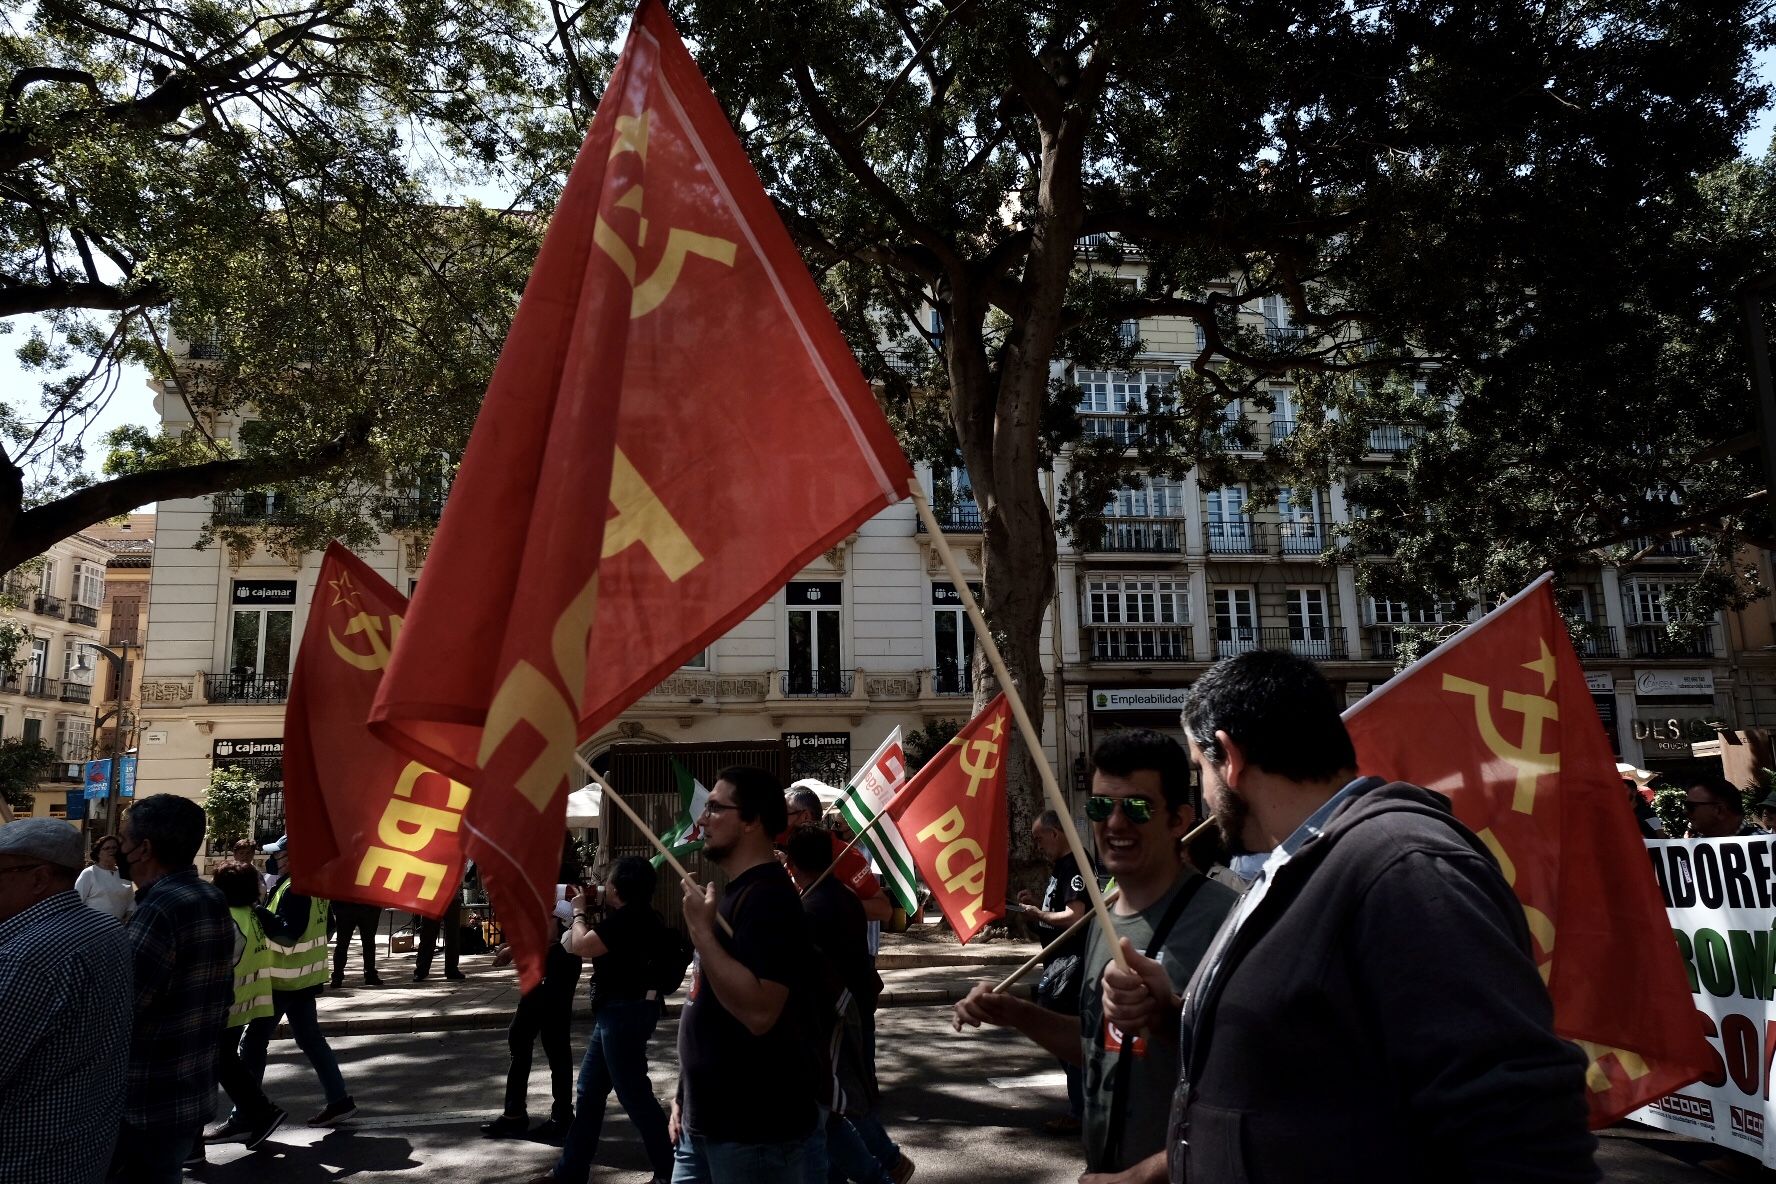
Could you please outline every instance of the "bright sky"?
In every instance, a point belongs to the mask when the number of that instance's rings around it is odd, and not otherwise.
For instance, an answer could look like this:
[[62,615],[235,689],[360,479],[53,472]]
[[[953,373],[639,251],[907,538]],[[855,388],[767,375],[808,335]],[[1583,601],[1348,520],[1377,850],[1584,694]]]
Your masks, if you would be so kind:
[[[89,459],[88,468],[96,475],[103,458],[98,442],[104,432],[125,424],[151,425],[155,423],[152,391],[148,388],[146,372],[137,370],[124,376],[113,398],[94,422],[88,432]],[[0,399],[20,408],[35,407],[38,403],[40,377],[22,372],[15,356],[16,348],[29,338],[30,326],[25,318],[11,321],[12,333],[0,337]],[[1764,110],[1755,122],[1741,147],[1747,156],[1760,157],[1771,151],[1773,134],[1776,130],[1776,107]],[[1761,54],[1758,59],[1758,74],[1767,82],[1776,82],[1776,49]]]

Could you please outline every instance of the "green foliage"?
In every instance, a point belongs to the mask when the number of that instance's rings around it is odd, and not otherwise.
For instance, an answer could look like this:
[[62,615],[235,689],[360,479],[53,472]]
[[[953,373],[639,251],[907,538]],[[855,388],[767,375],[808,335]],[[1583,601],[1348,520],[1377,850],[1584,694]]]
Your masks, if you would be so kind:
[[903,744],[908,776],[915,774],[948,745],[968,721],[961,719],[940,719],[930,721],[925,728],[908,733]]
[[251,836],[252,817],[261,788],[257,777],[249,770],[237,766],[223,765],[212,769],[202,803],[206,817],[206,832],[212,850],[226,850],[238,839]]
[[56,754],[52,747],[40,740],[12,737],[0,740],[0,796],[14,809],[31,809],[33,802],[33,791],[51,772],[56,762]]
[[1683,787],[1663,786],[1655,790],[1652,803],[1655,812],[1662,822],[1666,835],[1670,837],[1682,837],[1688,833],[1689,820],[1684,807],[1686,792]]

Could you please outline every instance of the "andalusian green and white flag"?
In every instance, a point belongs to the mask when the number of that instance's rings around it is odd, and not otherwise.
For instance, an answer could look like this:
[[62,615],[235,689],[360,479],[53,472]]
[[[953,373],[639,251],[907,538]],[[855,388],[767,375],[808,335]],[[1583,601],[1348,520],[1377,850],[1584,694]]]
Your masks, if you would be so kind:
[[878,867],[882,869],[884,885],[896,902],[911,916],[919,907],[919,896],[916,867],[893,819],[884,817],[866,832],[865,827],[883,811],[908,781],[900,728],[896,726],[858,774],[852,779],[848,792],[838,803],[838,809],[854,833],[865,833],[860,844],[871,852]]
[[[670,763],[678,785],[681,809],[671,831],[661,836],[662,842],[675,858],[680,860],[703,847],[704,841],[699,822],[710,791],[704,786],[675,758]],[[663,862],[663,857],[657,854],[650,861],[658,868]]]

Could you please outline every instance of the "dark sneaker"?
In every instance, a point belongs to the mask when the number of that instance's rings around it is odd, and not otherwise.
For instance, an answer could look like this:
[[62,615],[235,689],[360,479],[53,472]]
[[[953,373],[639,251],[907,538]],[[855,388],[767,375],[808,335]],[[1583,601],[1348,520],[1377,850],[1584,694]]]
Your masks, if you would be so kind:
[[426,980],[429,971],[422,969],[416,969],[413,974],[413,981],[417,982]]
[[482,1135],[489,1138],[498,1138],[521,1137],[529,1132],[529,1121],[527,1116],[514,1117],[503,1114],[493,1121],[482,1124],[480,1128]]
[[898,1156],[894,1165],[888,1169],[888,1174],[895,1184],[907,1184],[914,1174],[916,1169],[914,1163],[903,1153]]
[[363,981],[365,986],[379,987],[384,985],[383,980],[379,977],[375,975],[366,975]]
[[232,1141],[244,1135],[252,1129],[252,1124],[237,1114],[231,1114],[224,1121],[208,1126],[204,1129],[200,1142],[200,1148],[202,1143]]
[[332,989],[341,989],[344,985],[344,980],[342,975],[335,975],[330,978],[328,986]]
[[319,1127],[329,1126],[349,1118],[355,1114],[357,1107],[349,1095],[339,1101],[328,1105],[325,1109],[308,1120],[308,1125]]
[[565,1141],[570,1121],[566,1122],[553,1117],[539,1124],[529,1135],[530,1139],[541,1142],[559,1144]]
[[445,970],[444,977],[449,980],[464,980],[467,976],[459,970]]
[[245,1140],[245,1146],[250,1150],[259,1146],[287,1119],[287,1113],[283,1109],[273,1106],[270,1110],[253,1122]]

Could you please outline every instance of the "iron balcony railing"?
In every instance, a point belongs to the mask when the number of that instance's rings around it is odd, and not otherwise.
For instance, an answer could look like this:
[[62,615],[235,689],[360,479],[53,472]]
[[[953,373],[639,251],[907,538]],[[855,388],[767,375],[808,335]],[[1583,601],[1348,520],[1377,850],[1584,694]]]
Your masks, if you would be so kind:
[[[982,520],[979,507],[969,496],[943,508],[933,506],[933,513],[944,533],[982,533]],[[923,517],[918,520],[917,533],[927,533]]]
[[1322,660],[1343,660],[1349,656],[1344,631],[1340,628],[1324,626],[1293,626],[1285,628],[1270,628],[1218,625],[1215,629],[1215,657],[1225,657],[1260,649],[1285,650],[1301,656]]
[[781,693],[786,697],[849,697],[853,692],[854,672],[826,669],[806,671],[785,671],[780,674]]
[[1711,628],[1673,637],[1665,623],[1629,624],[1627,631],[1634,656],[1645,658],[1711,658],[1715,656],[1715,645]]
[[91,626],[97,626],[99,611],[96,607],[78,604],[69,605],[68,618],[73,623]]
[[1295,420],[1288,418],[1272,418],[1270,426],[1272,444],[1283,442],[1293,434],[1297,426]]
[[1293,518],[1278,523],[1278,554],[1285,556],[1320,557],[1332,543],[1330,520]]
[[1267,344],[1272,348],[1293,348],[1308,340],[1310,333],[1307,329],[1296,326],[1266,326],[1264,332]]
[[1184,626],[1088,626],[1091,661],[1099,662],[1185,662],[1194,659],[1190,627]]
[[1181,552],[1184,535],[1184,523],[1182,518],[1148,517],[1112,517],[1100,520],[1082,540],[1082,550],[1095,552],[1124,553],[1174,554]]
[[1586,659],[1618,658],[1622,655],[1615,628],[1605,625],[1585,623],[1568,628],[1575,649],[1580,657]]
[[214,495],[213,519],[218,525],[247,526],[287,525],[295,522],[295,516],[286,505],[284,499],[274,494],[250,491]]
[[1415,439],[1415,433],[1399,425],[1386,425],[1371,428],[1368,434],[1367,451],[1373,454],[1399,455],[1409,450]]
[[56,697],[65,702],[87,703],[91,701],[92,687],[91,683],[84,683],[71,680],[63,680],[60,685],[59,693]]
[[27,697],[49,699],[59,699],[61,695],[61,680],[34,674],[25,674],[22,679],[22,691]]
[[34,599],[34,611],[40,615],[61,618],[65,616],[65,603],[61,598],[44,594],[38,594]]
[[936,695],[969,695],[973,693],[972,671],[964,667],[952,670],[939,667],[933,674],[933,690]]
[[1651,536],[1643,536],[1633,540],[1629,545],[1633,552],[1647,552],[1646,558],[1672,558],[1685,559],[1697,557],[1699,553],[1698,541],[1689,537],[1674,537],[1655,541]]
[[1208,552],[1212,555],[1256,555],[1265,553],[1260,525],[1248,518],[1212,519],[1204,524]]
[[210,672],[205,679],[205,694],[208,702],[214,704],[280,704],[288,700],[289,675],[255,673],[251,671]]
[[444,502],[442,496],[420,496],[392,497],[383,501],[383,515],[391,530],[422,529],[436,526],[440,520]]
[[1112,439],[1125,448],[1134,446],[1141,442],[1146,434],[1139,420],[1126,416],[1107,414],[1088,414],[1081,416],[1082,433],[1089,437]]

